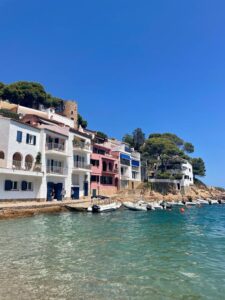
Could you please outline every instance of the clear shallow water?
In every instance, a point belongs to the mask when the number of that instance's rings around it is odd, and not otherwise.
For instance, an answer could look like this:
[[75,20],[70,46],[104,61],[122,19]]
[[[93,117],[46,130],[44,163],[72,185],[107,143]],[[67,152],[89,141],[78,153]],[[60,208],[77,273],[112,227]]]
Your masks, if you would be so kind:
[[168,299],[225,299],[225,206],[208,206],[200,209],[192,208],[182,215],[178,210],[170,212],[135,212],[124,210],[100,215],[67,213],[52,215],[40,215],[30,218],[0,221],[0,299],[40,299]]

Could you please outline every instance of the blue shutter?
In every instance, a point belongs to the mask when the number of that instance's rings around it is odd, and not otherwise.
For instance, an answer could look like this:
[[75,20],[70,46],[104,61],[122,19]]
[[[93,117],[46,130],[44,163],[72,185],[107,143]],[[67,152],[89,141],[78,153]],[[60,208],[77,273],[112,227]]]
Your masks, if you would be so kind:
[[21,189],[22,191],[26,191],[27,189],[27,182],[26,181],[22,181],[21,184]]
[[33,145],[36,145],[36,136],[34,136],[34,140]]
[[17,142],[21,143],[22,141],[22,132],[21,131],[17,131],[17,140],[16,138]]
[[12,190],[12,181],[10,180],[5,180],[5,191],[9,191]]

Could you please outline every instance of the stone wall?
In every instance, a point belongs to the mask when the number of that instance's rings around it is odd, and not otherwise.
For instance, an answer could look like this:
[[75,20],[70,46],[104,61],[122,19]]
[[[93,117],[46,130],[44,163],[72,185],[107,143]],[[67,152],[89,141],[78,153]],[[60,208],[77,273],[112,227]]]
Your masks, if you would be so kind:
[[64,107],[65,107],[63,112],[63,116],[64,116],[74,121],[74,128],[77,129],[77,124],[78,114],[77,103],[74,101],[65,101],[64,103]]

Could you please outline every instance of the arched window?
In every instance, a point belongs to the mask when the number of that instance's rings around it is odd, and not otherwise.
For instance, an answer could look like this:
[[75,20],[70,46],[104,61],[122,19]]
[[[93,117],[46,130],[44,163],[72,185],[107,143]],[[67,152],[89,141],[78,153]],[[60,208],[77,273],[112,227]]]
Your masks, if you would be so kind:
[[22,155],[18,152],[17,152],[13,154],[13,168],[17,169],[21,169],[22,165]]
[[33,165],[33,157],[32,156],[28,154],[27,156],[26,154],[25,161],[25,169],[27,170],[31,170]]
[[5,155],[3,151],[0,151],[0,160],[4,160],[5,159]]

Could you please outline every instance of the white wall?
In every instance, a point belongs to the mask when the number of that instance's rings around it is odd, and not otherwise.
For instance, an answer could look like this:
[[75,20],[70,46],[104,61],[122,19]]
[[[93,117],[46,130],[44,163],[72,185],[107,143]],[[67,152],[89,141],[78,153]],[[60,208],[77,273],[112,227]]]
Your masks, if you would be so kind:
[[[13,199],[11,200],[24,199],[32,200],[36,199],[40,199],[39,195],[40,195],[41,184],[42,182],[42,177],[34,178],[36,177],[28,176],[30,175],[25,176],[10,174],[0,174],[0,201],[2,200],[6,200]],[[5,191],[5,180],[17,181],[18,183],[18,190],[16,191]],[[21,183],[23,180],[34,183],[33,184],[33,190],[31,191],[22,191],[21,188]]]
[[[36,156],[40,150],[40,130],[35,128],[33,128],[25,124],[18,123],[12,120],[10,121],[9,136],[11,138],[7,138],[8,142],[7,163],[7,167],[10,168],[12,167],[12,163],[13,155],[14,153],[19,152],[22,156],[22,166],[26,165],[25,164],[25,158],[28,154],[32,156],[35,163]],[[26,143],[26,135],[28,134],[35,135],[36,137],[36,145],[31,145]],[[21,131],[22,133],[22,141],[21,143],[17,142],[17,131]],[[0,132],[2,135],[2,129],[0,126]]]

